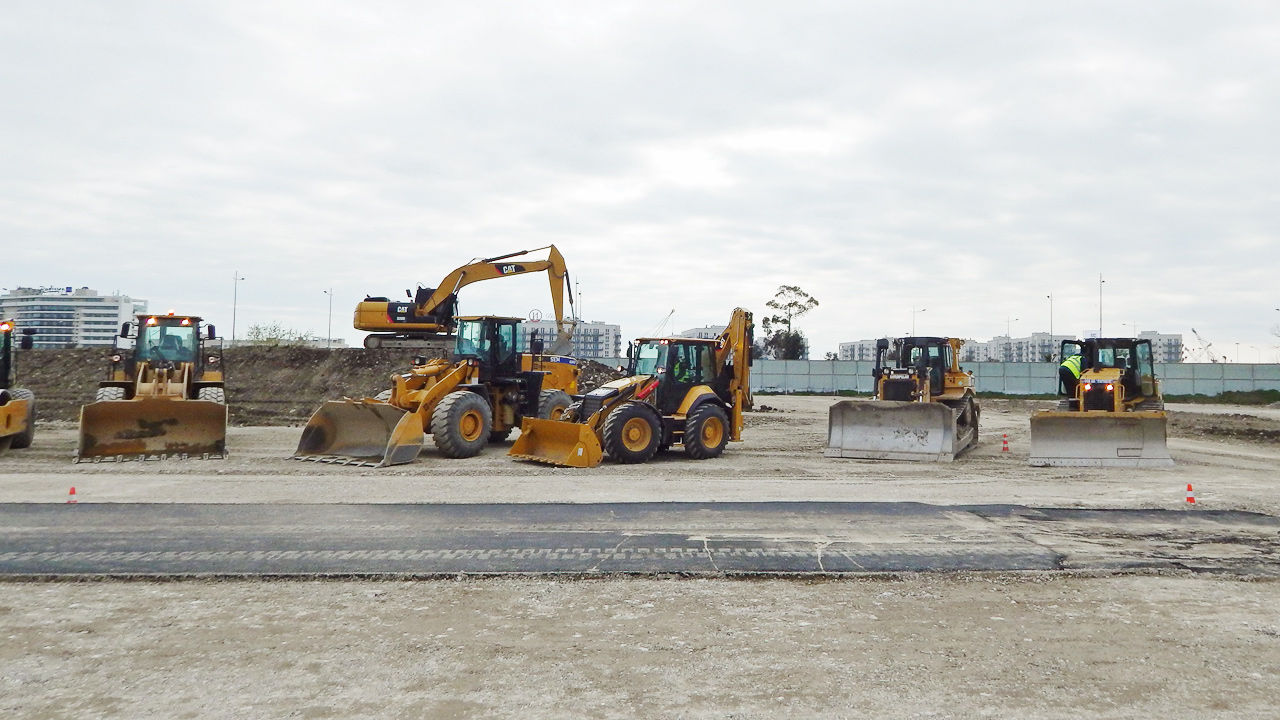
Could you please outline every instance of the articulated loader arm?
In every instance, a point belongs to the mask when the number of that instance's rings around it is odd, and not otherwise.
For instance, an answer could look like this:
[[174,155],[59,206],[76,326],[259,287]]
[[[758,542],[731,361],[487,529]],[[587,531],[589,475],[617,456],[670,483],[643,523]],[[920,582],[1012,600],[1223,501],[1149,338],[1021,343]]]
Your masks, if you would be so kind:
[[716,352],[716,363],[719,368],[731,368],[729,388],[731,411],[731,421],[730,436],[732,441],[740,441],[743,422],[743,411],[752,409],[753,403],[750,387],[750,378],[751,356],[753,341],[753,318],[752,313],[742,308],[735,308],[729,324],[719,337]]

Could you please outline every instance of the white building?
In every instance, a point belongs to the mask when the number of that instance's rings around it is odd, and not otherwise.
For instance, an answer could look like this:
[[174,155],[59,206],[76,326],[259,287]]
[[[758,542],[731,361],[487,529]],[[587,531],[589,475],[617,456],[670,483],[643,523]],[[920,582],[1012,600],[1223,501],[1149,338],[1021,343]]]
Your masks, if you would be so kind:
[[678,334],[680,337],[704,339],[718,339],[728,326],[710,325],[702,327],[686,330]]
[[[621,334],[619,325],[596,322],[579,321],[574,331],[572,356],[582,358],[616,358],[621,356]],[[518,350],[522,352],[528,351],[533,333],[537,333],[548,350],[556,335],[556,323],[552,320],[524,321],[518,325]]]
[[1151,340],[1154,362],[1161,363],[1179,363],[1183,361],[1184,348],[1181,334],[1164,334],[1154,331],[1143,331],[1138,334],[1139,339]]
[[840,343],[838,352],[839,360],[844,361],[875,361],[875,355],[877,339],[871,339],[852,342]]
[[134,315],[147,313],[147,301],[120,295],[102,296],[90,288],[57,287],[35,288],[19,287],[0,297],[0,317],[16,319],[19,328],[33,328],[37,331],[33,339],[35,348],[60,348],[72,346],[112,346],[122,323],[133,321]]

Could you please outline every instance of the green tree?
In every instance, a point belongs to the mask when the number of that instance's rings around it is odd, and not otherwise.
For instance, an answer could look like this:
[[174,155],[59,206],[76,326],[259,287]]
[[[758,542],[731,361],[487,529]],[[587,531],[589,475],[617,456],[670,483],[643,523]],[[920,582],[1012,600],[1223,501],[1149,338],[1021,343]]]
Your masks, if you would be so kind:
[[309,330],[299,331],[283,326],[279,321],[268,324],[254,324],[250,326],[246,336],[247,341],[252,344],[281,346],[286,345],[301,345],[311,338],[313,333]]
[[773,299],[767,302],[766,306],[778,311],[778,314],[765,319],[766,333],[769,324],[785,324],[788,331],[792,330],[794,319],[802,316],[819,305],[819,301],[804,291],[798,286],[790,286],[784,285],[779,287]]
[[819,305],[819,301],[797,286],[784,285],[779,287],[773,299],[767,302],[766,306],[776,311],[777,314],[763,318],[762,323],[764,338],[757,343],[759,357],[787,360],[807,358],[809,347],[807,339],[801,331],[794,327],[795,320]]

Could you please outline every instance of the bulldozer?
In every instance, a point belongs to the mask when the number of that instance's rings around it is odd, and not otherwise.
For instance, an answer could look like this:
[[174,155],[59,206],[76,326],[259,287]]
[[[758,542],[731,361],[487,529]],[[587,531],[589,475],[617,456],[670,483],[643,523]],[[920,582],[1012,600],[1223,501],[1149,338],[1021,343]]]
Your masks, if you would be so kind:
[[571,403],[580,371],[576,358],[543,354],[540,341],[533,340],[530,353],[517,353],[517,318],[486,316],[457,317],[455,345],[451,360],[415,358],[408,372],[391,376],[394,386],[375,397],[325,402],[309,419],[293,459],[379,467],[408,463],[417,458],[429,431],[440,454],[451,459],[477,456],[487,443],[503,441],[527,417],[557,419]]
[[[221,339],[217,337],[215,327],[196,317],[170,314],[164,315],[137,315],[136,323],[124,322],[108,360],[107,378],[99,383],[94,402],[82,407],[75,462],[159,458],[189,458],[218,459],[226,457],[227,409]],[[133,339],[133,348],[120,348],[120,339]]]
[[1152,348],[1149,340],[1130,338],[1094,338],[1083,340],[1062,341],[1060,357],[1082,356],[1081,373],[1074,389],[1059,381],[1059,394],[1063,396],[1054,410],[1039,411],[1031,416],[1031,449],[1029,463],[1034,466],[1081,466],[1160,467],[1175,464],[1167,448],[1167,420],[1159,382],[1155,375]]
[[964,341],[958,338],[910,337],[877,340],[873,374],[876,392],[874,401],[841,401],[830,407],[829,414],[828,448],[824,451],[825,457],[951,462],[962,452],[976,445],[979,431],[980,406],[976,398],[974,377],[959,366],[959,352]]
[[[447,352],[457,325],[458,291],[469,284],[494,279],[546,271],[550,284],[553,309],[557,326],[557,335],[548,349],[552,354],[567,355],[572,349],[571,339],[574,323],[564,317],[565,289],[570,283],[564,258],[554,245],[487,258],[474,260],[452,271],[441,280],[435,288],[419,286],[415,292],[405,291],[406,301],[393,302],[387,297],[367,297],[357,305],[354,316],[354,329],[373,333],[365,337],[364,344],[367,349],[402,348]],[[542,250],[548,250],[547,259],[529,259],[525,257]],[[570,291],[568,299],[572,310],[573,295]]]
[[639,339],[629,346],[629,377],[610,382],[575,399],[559,420],[526,418],[521,426],[521,433],[508,453],[512,457],[568,467],[595,467],[601,464],[606,453],[615,462],[630,464],[647,462],[657,453],[679,443],[689,458],[704,459],[720,456],[729,441],[741,441],[743,412],[753,407],[749,381],[753,328],[752,313],[737,307],[727,328],[715,340],[677,337]]
[[[30,447],[33,441],[35,429],[35,396],[30,390],[15,387],[15,367],[13,342],[17,324],[12,320],[0,320],[0,455],[10,448],[23,449]],[[28,350],[33,347],[33,329],[28,328],[23,331],[19,344],[22,349]]]

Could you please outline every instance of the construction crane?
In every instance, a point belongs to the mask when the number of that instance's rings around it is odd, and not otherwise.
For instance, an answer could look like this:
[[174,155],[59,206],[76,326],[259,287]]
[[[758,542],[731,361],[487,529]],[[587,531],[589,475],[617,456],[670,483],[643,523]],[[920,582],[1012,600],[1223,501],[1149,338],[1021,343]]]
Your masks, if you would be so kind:
[[1211,343],[1202,337],[1195,328],[1192,328],[1192,332],[1201,346],[1200,352],[1206,357],[1210,363],[1218,364],[1220,361],[1213,351]]

